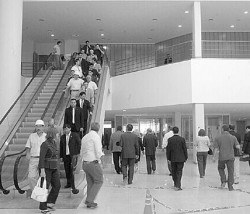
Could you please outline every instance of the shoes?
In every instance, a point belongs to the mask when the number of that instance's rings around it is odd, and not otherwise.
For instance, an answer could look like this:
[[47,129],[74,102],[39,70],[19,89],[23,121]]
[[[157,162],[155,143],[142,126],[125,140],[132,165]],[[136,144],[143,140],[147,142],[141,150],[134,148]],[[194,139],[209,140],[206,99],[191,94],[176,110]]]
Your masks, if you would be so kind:
[[152,174],[155,174],[155,170],[154,171],[153,169]]
[[70,184],[66,184],[68,185],[64,186],[64,188],[71,188],[71,185]]
[[131,185],[132,183],[133,182],[128,182],[128,185]]
[[123,185],[126,185],[128,182],[128,180],[126,176],[123,180]]
[[226,182],[222,182],[221,184],[221,188],[225,188],[226,184]]
[[55,205],[56,204],[51,203],[47,203],[47,209],[50,211],[55,211],[56,210]]
[[235,182],[234,184],[239,184],[239,182]]
[[47,208],[47,210],[41,210],[41,213],[46,214],[50,214],[50,212]]
[[229,191],[234,191],[234,188],[233,187],[229,187]]
[[176,187],[175,190],[177,191],[181,191],[183,189],[180,187]]
[[200,176],[200,178],[204,178],[204,176]]
[[97,203],[85,201],[85,203],[87,206],[87,208],[93,209],[97,208],[98,203],[97,205]]

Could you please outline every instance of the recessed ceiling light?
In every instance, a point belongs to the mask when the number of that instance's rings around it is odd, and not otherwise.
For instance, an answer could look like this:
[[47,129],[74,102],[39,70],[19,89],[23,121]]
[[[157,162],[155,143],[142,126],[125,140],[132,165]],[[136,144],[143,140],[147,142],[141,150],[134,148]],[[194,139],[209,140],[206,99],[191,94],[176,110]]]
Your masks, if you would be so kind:
[[102,38],[104,35],[104,33],[101,33]]
[[124,112],[126,112],[125,108],[123,111]]
[[51,37],[54,37],[56,35],[52,34],[51,33]]
[[153,19],[151,20],[153,21],[157,21],[159,19],[155,18]]
[[101,21],[101,19],[99,18],[97,18],[96,21]]
[[230,28],[234,28],[236,26],[232,25],[231,24]]
[[215,19],[212,18],[208,19],[208,21],[215,21],[213,20]]
[[183,13],[188,14],[190,12],[187,10]]
[[107,47],[108,46],[103,46],[103,50],[104,48],[106,51]]
[[248,14],[248,11],[244,11],[244,14]]
[[79,37],[79,34],[73,34],[72,37]]
[[179,28],[183,27],[181,26],[183,25],[178,25]]
[[40,18],[39,21],[41,22],[46,21],[44,19]]

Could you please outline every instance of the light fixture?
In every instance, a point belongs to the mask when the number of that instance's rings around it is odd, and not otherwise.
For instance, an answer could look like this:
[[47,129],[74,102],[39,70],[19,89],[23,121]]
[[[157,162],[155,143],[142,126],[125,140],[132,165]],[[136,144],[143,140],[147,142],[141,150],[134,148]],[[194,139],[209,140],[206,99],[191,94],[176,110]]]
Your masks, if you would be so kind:
[[108,46],[103,46],[103,50],[104,48],[106,51],[107,47]]
[[231,24],[230,28],[234,28],[236,26],[232,25]]
[[102,38],[104,35],[104,33],[101,33]]
[[125,108],[123,111],[124,112],[126,112]]
[[158,21],[158,19],[157,18],[153,18],[152,21]]
[[248,14],[248,11],[244,11],[244,14]]
[[179,28],[183,27],[181,26],[183,25],[178,25]]
[[190,12],[187,10],[183,13],[188,14]]
[[96,21],[101,21],[101,19],[99,18],[97,18]]
[[215,21],[213,20],[215,19],[212,18],[208,19],[208,21]]
[[51,37],[54,37],[56,35],[52,34],[51,33]]

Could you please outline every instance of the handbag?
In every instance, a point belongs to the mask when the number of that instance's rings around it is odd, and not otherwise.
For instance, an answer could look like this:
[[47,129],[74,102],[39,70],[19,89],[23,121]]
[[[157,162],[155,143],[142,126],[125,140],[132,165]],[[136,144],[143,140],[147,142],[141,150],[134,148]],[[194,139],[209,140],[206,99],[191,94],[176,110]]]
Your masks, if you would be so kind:
[[46,179],[44,178],[43,184],[41,184],[42,180],[40,176],[37,182],[37,184],[32,192],[31,197],[33,199],[39,202],[45,202],[47,201],[48,193],[48,189],[46,187]]
[[211,148],[209,148],[208,155],[213,155],[213,152]]

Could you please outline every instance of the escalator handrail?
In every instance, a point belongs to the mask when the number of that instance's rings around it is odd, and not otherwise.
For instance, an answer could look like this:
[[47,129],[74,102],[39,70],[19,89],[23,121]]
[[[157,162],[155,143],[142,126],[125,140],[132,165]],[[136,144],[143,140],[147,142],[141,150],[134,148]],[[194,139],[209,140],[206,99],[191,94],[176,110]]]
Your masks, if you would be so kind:
[[[6,113],[2,118],[0,121],[0,126],[2,123],[8,115],[12,109],[13,109],[15,105],[19,100],[25,92],[26,90],[37,75],[39,72],[36,72],[38,73],[34,76],[32,78],[26,86],[18,97],[11,106]],[[48,60],[51,56],[51,54],[50,54]],[[46,63],[45,61],[44,65]]]
[[8,194],[9,192],[9,190],[8,190],[3,187],[2,180],[1,175],[2,177],[2,169],[4,162],[7,157],[9,157],[21,154],[27,149],[22,150],[22,151],[17,153],[11,154],[4,156],[0,159],[0,189],[4,194]]
[[19,155],[16,159],[14,166],[14,171],[13,175],[14,185],[16,189],[21,194],[25,193],[26,192],[19,187],[18,178],[18,168],[20,161],[22,157],[27,156],[24,154],[21,155]]
[[[37,95],[38,91],[40,91],[41,87],[43,87],[45,82],[45,80],[47,80],[49,76],[50,74],[51,76],[52,70],[51,66],[48,70],[48,71],[45,77],[39,87],[30,100],[23,112],[18,120],[16,124],[17,124],[20,119],[21,119],[23,115],[26,111],[31,102],[32,102]],[[6,138],[3,142],[7,142],[6,141],[10,136],[14,129],[15,129],[16,125],[14,125],[14,126]],[[0,148],[0,152],[5,144],[6,143],[4,143],[3,143]]]
[[[50,106],[50,105],[54,98],[55,94],[56,94],[61,83],[64,78],[67,71],[69,67],[69,63],[68,63],[64,71],[63,75],[62,75],[60,80],[50,99],[41,117],[42,121],[43,120]],[[54,113],[57,109],[59,105],[58,104],[59,103],[61,99],[60,97],[60,100],[58,102],[56,107],[53,113],[54,116]],[[62,97],[62,95],[65,93],[62,93],[61,98]],[[53,116],[52,117],[53,119]]]

